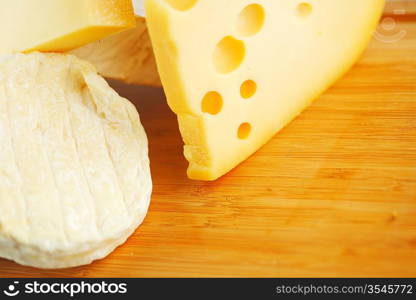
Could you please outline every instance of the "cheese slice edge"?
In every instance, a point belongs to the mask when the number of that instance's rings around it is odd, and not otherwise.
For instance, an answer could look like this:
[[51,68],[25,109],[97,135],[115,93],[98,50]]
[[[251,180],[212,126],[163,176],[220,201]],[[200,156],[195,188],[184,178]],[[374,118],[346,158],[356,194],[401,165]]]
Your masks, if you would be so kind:
[[0,53],[30,52],[36,50],[46,52],[60,52],[69,50],[128,28],[134,27],[135,23],[133,7],[131,0],[47,0],[14,0],[0,5],[0,34],[2,38],[0,42]]
[[145,19],[141,17],[136,17],[136,27],[104,38],[75,49],[69,52],[92,63],[100,74],[105,77],[122,81],[131,84],[135,84],[153,86],[161,86],[158,72],[152,46],[150,40]]

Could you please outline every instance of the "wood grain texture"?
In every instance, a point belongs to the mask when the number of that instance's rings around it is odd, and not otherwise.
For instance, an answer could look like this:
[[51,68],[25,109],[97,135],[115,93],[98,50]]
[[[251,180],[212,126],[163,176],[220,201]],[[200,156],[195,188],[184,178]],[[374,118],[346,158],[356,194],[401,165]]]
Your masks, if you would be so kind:
[[388,15],[401,15],[405,14],[409,15],[410,14],[416,14],[416,0],[388,0],[386,1],[385,14]]
[[[154,188],[153,198],[149,213],[144,223],[126,243],[107,258],[84,267],[61,270],[40,270],[20,266],[10,261],[0,260],[0,277],[18,276],[105,277],[119,276],[126,277],[253,276],[257,277],[288,276],[416,276],[416,18],[398,18],[394,32],[380,28],[378,39],[373,40],[362,60],[341,80],[300,116],[247,161],[222,179],[212,183],[190,181],[185,177],[186,162],[182,155],[182,144],[174,114],[169,111],[160,89],[128,86],[113,82],[120,93],[136,102],[149,136]],[[406,34],[396,41],[388,38],[402,30]]]

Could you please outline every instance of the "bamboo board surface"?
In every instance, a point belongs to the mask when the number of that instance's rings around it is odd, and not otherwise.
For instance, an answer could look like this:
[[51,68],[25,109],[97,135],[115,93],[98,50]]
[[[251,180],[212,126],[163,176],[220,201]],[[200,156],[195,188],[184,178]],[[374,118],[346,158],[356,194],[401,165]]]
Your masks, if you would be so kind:
[[416,276],[416,16],[396,16],[396,28],[381,28],[360,62],[340,81],[317,100],[300,116],[247,161],[226,176],[213,183],[190,181],[185,176],[186,162],[182,155],[182,144],[175,117],[168,108],[160,89],[129,86],[111,82],[118,91],[137,105],[149,137],[154,189],[151,207],[145,222],[127,242],[107,258],[87,266],[61,270],[41,270],[20,266],[12,262],[0,259],[0,277],[134,277],[251,276],[260,277],[285,276]]
[[385,10],[385,14],[391,15],[416,14],[416,0],[387,0]]

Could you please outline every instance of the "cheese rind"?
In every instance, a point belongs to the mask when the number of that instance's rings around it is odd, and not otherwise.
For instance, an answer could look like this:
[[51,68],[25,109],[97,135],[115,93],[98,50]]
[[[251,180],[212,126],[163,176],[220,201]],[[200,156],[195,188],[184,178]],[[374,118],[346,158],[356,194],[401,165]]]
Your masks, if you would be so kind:
[[137,16],[136,21],[136,27],[105,38],[73,50],[69,52],[92,63],[100,74],[108,78],[120,80],[127,83],[154,86],[161,86],[151,43],[147,28],[145,19]]
[[148,33],[146,22],[144,18],[145,14],[143,0],[133,0],[133,4],[136,17],[136,27],[102,39],[84,46],[74,49],[71,53],[94,64],[100,74],[108,78],[120,80],[130,84],[135,84],[153,86],[161,86],[159,75],[157,69],[152,47]]
[[152,186],[148,158],[147,139],[135,107],[110,88],[103,78],[97,75],[93,66],[71,55],[51,54],[36,53],[8,55],[0,57],[0,166],[0,256],[14,260],[21,264],[44,268],[61,268],[85,264],[104,257],[117,246],[124,242],[143,220],[148,208]]
[[[188,175],[191,179],[213,180],[225,174],[256,151],[348,70],[360,56],[372,35],[384,7],[384,0],[334,0],[304,1],[282,0],[269,1],[229,0],[226,6],[222,0],[178,1],[183,4],[180,9],[170,1],[160,0],[146,0],[147,21],[160,76],[170,107],[178,116],[179,124],[185,144],[184,153],[189,162]],[[222,97],[221,107],[213,113],[204,109],[205,94],[214,92]],[[252,82],[245,86],[244,82]]]
[[60,52],[72,49],[128,28],[134,27],[135,23],[133,8],[130,0],[32,0],[14,0],[1,4],[0,9],[0,53],[27,52],[37,50],[47,52]]

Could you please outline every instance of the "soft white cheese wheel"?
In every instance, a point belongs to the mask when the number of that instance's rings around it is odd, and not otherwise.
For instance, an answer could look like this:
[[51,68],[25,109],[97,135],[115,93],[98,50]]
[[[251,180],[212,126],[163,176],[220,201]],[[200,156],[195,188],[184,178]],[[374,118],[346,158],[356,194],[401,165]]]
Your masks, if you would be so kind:
[[0,62],[0,256],[13,260],[21,264],[44,268],[62,268],[86,264],[104,257],[125,241],[144,219],[149,205],[152,186],[149,165],[147,139],[135,107],[109,87],[103,78],[98,75],[92,65],[71,55],[33,53],[2,56]]

